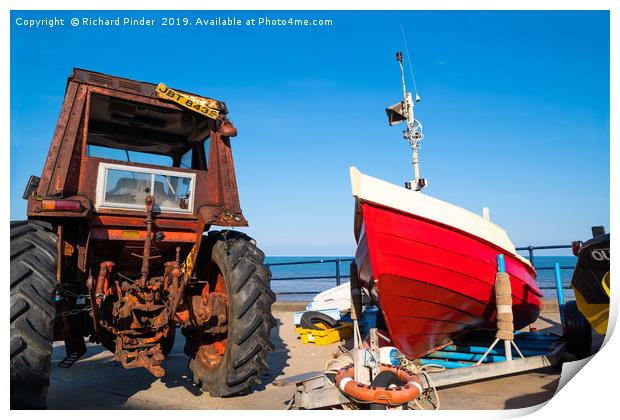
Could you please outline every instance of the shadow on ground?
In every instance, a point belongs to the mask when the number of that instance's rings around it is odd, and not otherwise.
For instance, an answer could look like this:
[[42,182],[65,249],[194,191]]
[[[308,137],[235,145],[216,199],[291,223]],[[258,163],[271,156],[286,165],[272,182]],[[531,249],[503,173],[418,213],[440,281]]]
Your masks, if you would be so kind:
[[[509,409],[528,408],[540,404],[548,402],[554,395],[559,384],[559,377],[541,387],[545,390],[539,392],[531,393],[517,396],[506,400],[504,408]],[[555,370],[540,370],[541,375],[545,373],[554,374]]]
[[[152,384],[159,380],[150,374],[147,370],[142,368],[127,370],[114,360],[114,355],[103,347],[89,344],[87,354],[70,368],[63,368],[56,366],[64,356],[65,350],[64,345],[55,346],[52,358],[51,381],[48,397],[49,409],[112,409],[127,408],[122,405],[131,397],[140,392],[151,388]],[[187,369],[187,358],[183,352],[183,338],[178,339],[168,357],[162,364],[167,374],[161,381],[168,388],[183,387],[189,392],[195,395],[200,395],[201,391],[193,385],[192,381]]]
[[[114,358],[113,354],[99,345],[89,345],[86,354],[69,369],[56,366],[65,357],[65,347],[60,343],[56,343],[52,357],[51,380],[48,396],[48,409],[125,409],[129,408],[150,409],[170,408],[172,404],[152,400],[143,392],[157,388],[164,402],[166,398],[166,390],[176,389],[174,393],[169,393],[168,398],[189,398],[207,395],[194,385],[192,376],[188,369],[188,359],[182,350],[185,342],[183,335],[179,333],[171,352],[162,364],[167,373],[161,380],[154,377],[144,368],[124,369]],[[289,358],[288,348],[279,336],[281,321],[271,332],[271,339],[276,349],[268,354],[267,361],[270,370],[261,375],[261,384],[255,387],[255,391],[261,391],[277,377],[282,374]]]

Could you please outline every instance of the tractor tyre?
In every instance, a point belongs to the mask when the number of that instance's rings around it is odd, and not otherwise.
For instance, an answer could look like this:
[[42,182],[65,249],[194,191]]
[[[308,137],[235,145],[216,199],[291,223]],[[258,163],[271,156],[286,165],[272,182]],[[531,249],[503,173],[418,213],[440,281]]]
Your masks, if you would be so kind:
[[46,405],[53,341],[55,310],[54,294],[57,284],[56,276],[57,258],[57,236],[52,226],[48,223],[37,221],[16,221],[10,225],[10,390],[10,404],[12,409],[43,409]]
[[332,328],[336,328],[339,322],[328,315],[318,311],[307,311],[301,316],[300,321],[300,327],[307,329],[317,329],[317,323],[320,327],[321,324],[327,327]]
[[572,353],[580,360],[588,357],[592,355],[592,329],[588,321],[579,310],[576,301],[572,300],[565,303],[563,308],[564,314],[564,323],[565,335],[567,342],[567,349]]
[[170,326],[170,330],[168,334],[162,341],[162,352],[164,356],[168,356],[172,350],[174,345],[176,333],[176,326],[174,323]]
[[227,309],[227,334],[220,343],[226,348],[218,363],[214,366],[205,367],[195,355],[200,345],[196,343],[196,335],[192,330],[184,331],[187,340],[185,348],[190,355],[189,367],[193,375],[195,383],[204,391],[215,397],[229,397],[251,393],[254,384],[260,383],[260,373],[269,369],[266,363],[267,353],[275,348],[269,339],[271,330],[277,323],[271,312],[271,307],[276,298],[270,287],[271,272],[264,264],[264,254],[255,246],[255,242],[247,235],[234,231],[214,231],[203,239],[197,261],[197,273],[199,265],[209,261],[217,266],[223,280],[228,298]]

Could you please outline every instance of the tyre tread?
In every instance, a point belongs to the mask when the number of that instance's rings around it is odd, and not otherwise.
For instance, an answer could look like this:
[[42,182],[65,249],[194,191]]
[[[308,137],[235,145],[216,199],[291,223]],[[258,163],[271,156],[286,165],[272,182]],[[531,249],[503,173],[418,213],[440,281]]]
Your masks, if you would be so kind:
[[53,295],[56,287],[56,245],[57,237],[51,224],[40,221],[12,221],[10,227],[10,272],[10,334],[11,408],[45,408],[51,360],[55,306]]
[[[253,240],[245,234],[235,231],[210,232],[206,239],[210,245],[206,248],[211,250],[211,257],[220,267],[228,284],[230,310],[228,346],[222,362],[211,371],[206,371],[192,358],[189,365],[196,383],[213,396],[228,397],[250,393],[253,385],[260,383],[260,374],[267,369],[266,356],[274,347],[270,340],[270,331],[277,324],[271,312],[271,307],[276,298],[270,287],[271,272],[264,264],[264,253],[256,247]],[[209,258],[203,255],[198,258]]]

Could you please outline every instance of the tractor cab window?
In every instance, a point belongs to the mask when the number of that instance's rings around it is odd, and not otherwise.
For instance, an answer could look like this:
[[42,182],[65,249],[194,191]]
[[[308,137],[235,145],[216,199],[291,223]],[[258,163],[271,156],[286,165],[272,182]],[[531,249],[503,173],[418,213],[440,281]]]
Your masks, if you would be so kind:
[[206,168],[206,162],[208,154],[210,140],[211,139],[207,138],[199,143],[195,144],[183,154],[174,162],[173,166],[182,168],[187,169],[199,169]]
[[160,211],[191,213],[193,209],[195,174],[170,171],[164,171],[148,168],[139,168],[102,162],[99,173],[98,180],[97,208],[120,208],[141,210],[145,208],[145,200],[148,195],[153,196],[156,209]]
[[184,154],[181,158],[178,166],[182,168],[191,169],[192,167],[193,150],[191,148],[189,151]]
[[88,156],[120,161],[151,165],[201,170],[207,170],[207,152],[204,147],[208,145],[209,123],[207,118],[197,113],[188,110],[174,109],[98,94],[90,94],[90,101],[86,151]]

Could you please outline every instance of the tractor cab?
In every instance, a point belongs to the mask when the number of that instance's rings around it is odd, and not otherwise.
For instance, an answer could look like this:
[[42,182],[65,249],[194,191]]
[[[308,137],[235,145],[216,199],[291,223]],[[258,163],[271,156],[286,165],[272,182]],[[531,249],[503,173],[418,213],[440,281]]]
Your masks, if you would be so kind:
[[136,277],[135,259],[152,251],[160,256],[148,261],[149,271],[164,273],[164,262],[176,259],[183,261],[197,251],[202,236],[212,225],[229,226],[247,226],[240,209],[229,139],[237,134],[227,116],[227,108],[223,102],[173,89],[162,84],[156,85],[75,69],[69,80],[58,124],[40,180],[29,184],[30,192],[26,191],[29,218],[48,220],[72,220],[76,228],[62,230],[62,238],[74,252],[62,257],[62,274],[73,281],[85,281],[105,261],[115,261],[115,270],[129,279]]
[[156,85],[75,69],[69,81],[62,111],[42,176],[30,183],[25,196],[29,201],[29,217],[87,217],[91,214],[144,217],[147,195],[154,199],[153,211],[165,218],[197,220],[207,225],[243,226],[247,224],[240,211],[229,138],[236,135],[236,130],[227,118],[227,108],[223,102],[171,89],[162,84]]

